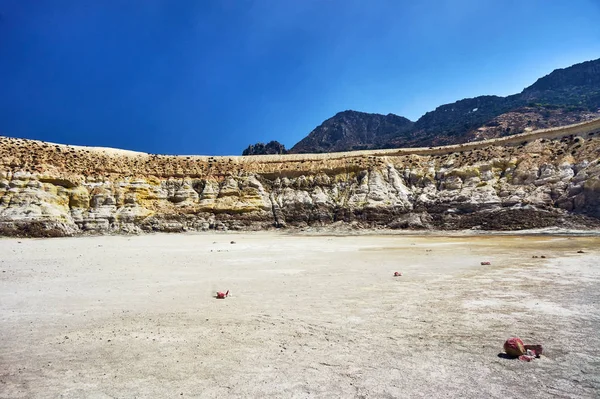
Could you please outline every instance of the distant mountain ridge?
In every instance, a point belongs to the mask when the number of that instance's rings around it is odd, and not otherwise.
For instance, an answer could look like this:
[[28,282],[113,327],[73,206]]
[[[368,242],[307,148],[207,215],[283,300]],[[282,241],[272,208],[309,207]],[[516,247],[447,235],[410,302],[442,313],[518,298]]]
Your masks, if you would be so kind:
[[[553,71],[519,93],[505,97],[485,95],[461,100],[440,106],[424,115],[415,122],[394,114],[384,115],[347,110],[339,113],[325,121],[290,149],[288,153],[313,153],[346,151],[368,149],[446,145],[505,136],[525,131],[571,124],[600,117],[600,58]],[[256,155],[251,150],[250,146],[243,155]]]

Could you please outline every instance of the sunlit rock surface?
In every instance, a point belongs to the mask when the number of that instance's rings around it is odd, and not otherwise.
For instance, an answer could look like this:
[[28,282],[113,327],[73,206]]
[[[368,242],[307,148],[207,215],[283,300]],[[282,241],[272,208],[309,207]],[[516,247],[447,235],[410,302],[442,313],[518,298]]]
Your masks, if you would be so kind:
[[60,236],[87,233],[137,233],[146,231],[241,230],[329,225],[335,223],[346,223],[357,228],[384,227],[398,229],[458,229],[471,228],[508,230],[551,226],[596,227],[600,224],[600,120],[486,141],[443,147],[363,151],[343,153],[238,157],[160,156],[119,150],[70,146],[0,137],[0,227],[2,235]]

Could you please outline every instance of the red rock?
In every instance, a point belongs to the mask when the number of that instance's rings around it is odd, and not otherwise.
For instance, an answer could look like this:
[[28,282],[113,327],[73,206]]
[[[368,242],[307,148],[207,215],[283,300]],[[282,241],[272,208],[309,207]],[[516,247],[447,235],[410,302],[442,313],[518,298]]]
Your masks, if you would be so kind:
[[512,337],[507,340],[504,344],[504,349],[506,353],[510,356],[518,357],[525,354],[525,350],[523,342],[520,338]]
[[524,345],[524,349],[527,351],[531,351],[535,357],[539,358],[542,354],[543,353],[543,349],[542,345],[537,344],[535,345]]
[[216,297],[218,299],[223,299],[227,297],[229,293],[229,289],[228,291],[224,293],[225,292],[217,292]]

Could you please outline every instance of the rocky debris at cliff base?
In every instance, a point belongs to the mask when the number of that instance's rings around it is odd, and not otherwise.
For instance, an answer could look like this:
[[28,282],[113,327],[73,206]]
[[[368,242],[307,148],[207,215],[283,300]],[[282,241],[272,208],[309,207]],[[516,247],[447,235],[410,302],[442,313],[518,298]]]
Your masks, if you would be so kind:
[[432,227],[432,216],[425,212],[420,213],[411,213],[405,214],[397,218],[391,222],[387,224],[387,227],[394,229],[426,229]]
[[162,223],[158,222],[152,230],[145,229],[133,224],[121,224],[117,227],[106,230],[89,230],[81,229],[75,224],[50,221],[40,221],[0,222],[0,236],[31,237],[56,237],[108,235],[137,235],[149,233],[166,232],[170,233],[197,232],[258,231],[285,231],[290,233],[315,234],[344,234],[348,235],[365,234],[444,234],[473,235],[506,234],[517,231],[521,234],[542,234],[594,235],[600,233],[600,224],[597,220],[570,215],[567,220],[574,219],[560,227],[543,225],[538,228],[531,228],[531,222],[522,227],[511,225],[511,229],[504,228],[500,229],[473,230],[446,224],[434,224],[427,229],[391,228],[386,225],[380,225],[375,222],[368,223],[362,222],[337,222],[329,224],[308,225],[301,222],[301,226],[289,225],[283,229],[275,227],[268,223],[249,223],[241,227],[235,224],[229,225],[227,221],[215,223],[208,226],[201,226],[196,222],[190,222],[185,229],[172,229],[168,227],[163,229]]
[[52,237],[69,237],[81,233],[77,226],[73,224],[51,220],[49,217],[45,220],[27,220],[27,219],[15,221],[0,222],[0,236],[29,237],[49,238]]

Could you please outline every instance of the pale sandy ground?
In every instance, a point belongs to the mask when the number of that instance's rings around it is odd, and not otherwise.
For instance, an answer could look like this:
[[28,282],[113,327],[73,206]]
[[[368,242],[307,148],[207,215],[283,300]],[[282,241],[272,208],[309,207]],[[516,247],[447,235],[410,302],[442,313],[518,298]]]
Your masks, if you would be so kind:
[[[600,396],[600,238],[523,237],[299,236],[272,233],[244,233],[48,239],[0,239],[0,398],[168,398],[172,397],[283,398],[494,398],[596,397]],[[499,358],[504,340],[516,334],[529,343],[543,343],[547,356],[529,363]],[[230,289],[233,296],[223,301],[212,298],[214,291]],[[392,278],[393,271],[402,271],[404,277]],[[492,266],[480,266],[482,260],[491,260]],[[532,255],[546,255],[549,259],[532,259]]]

